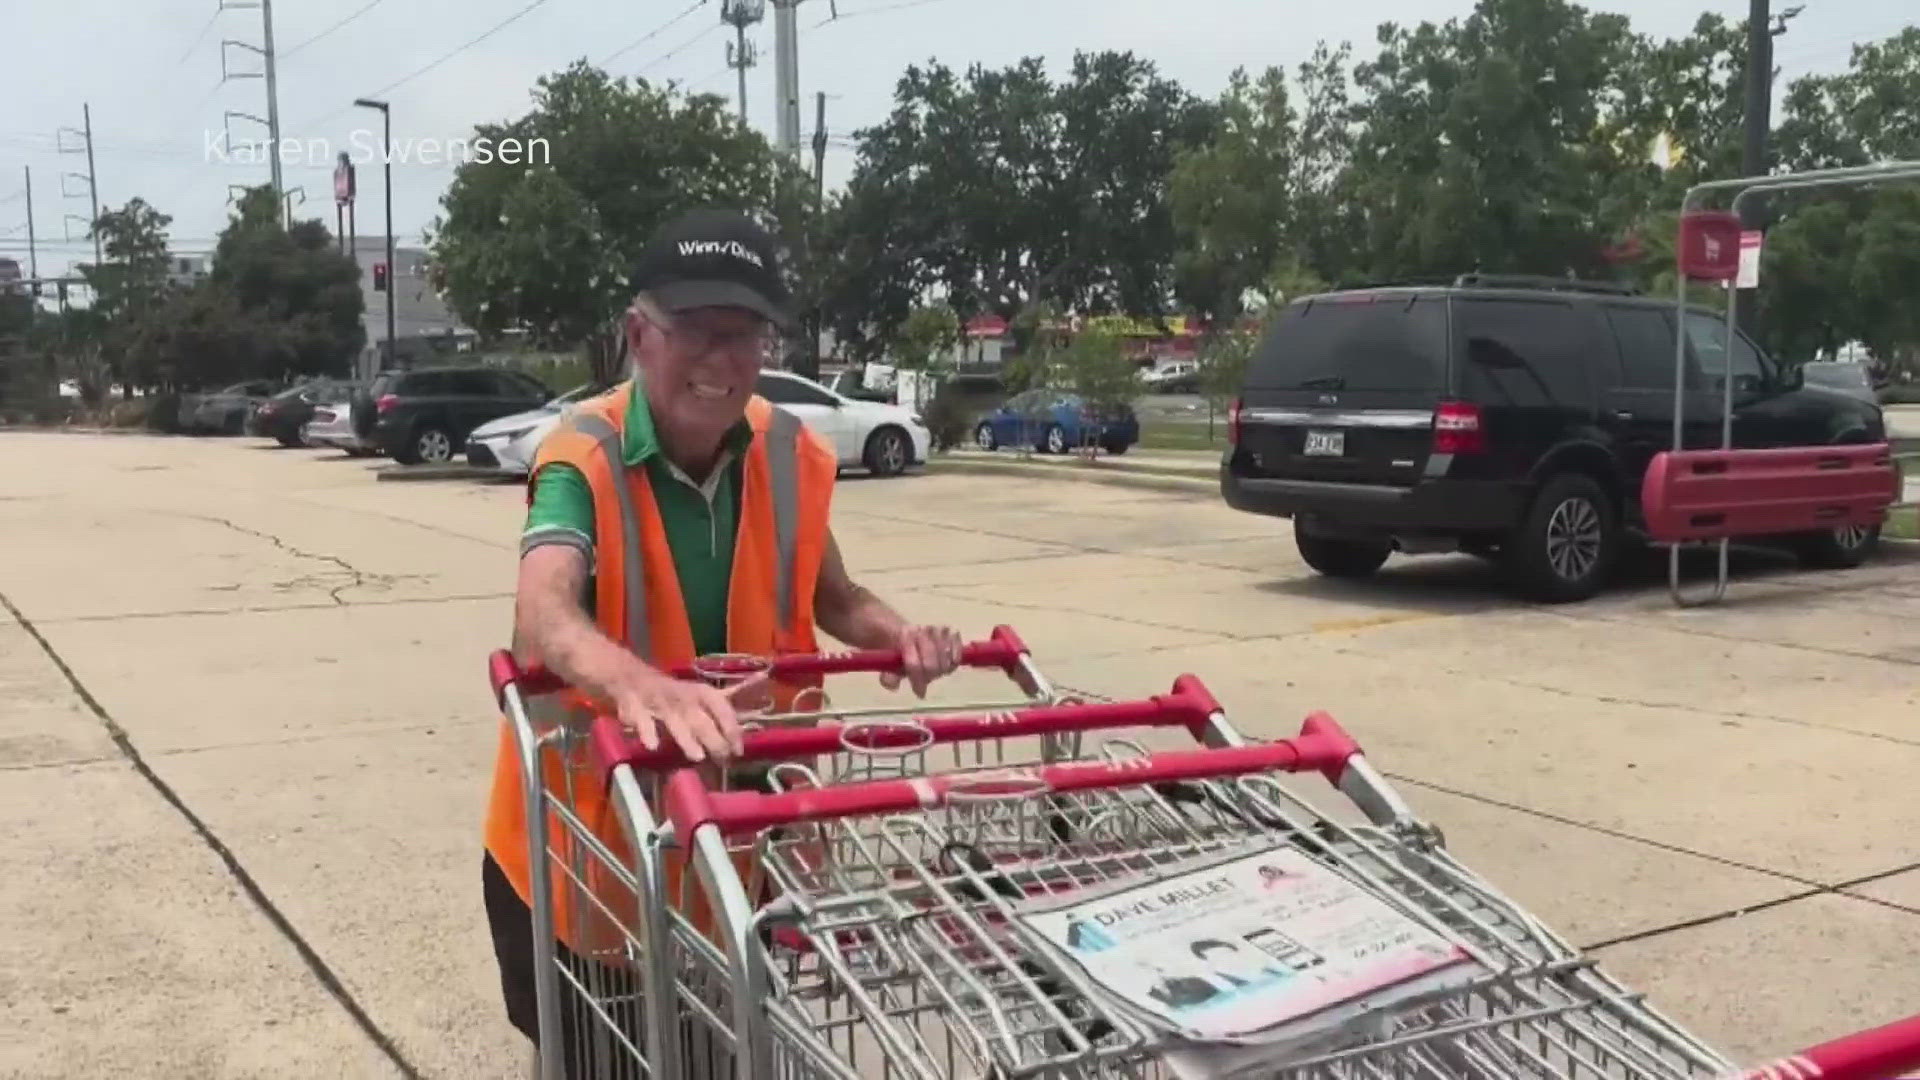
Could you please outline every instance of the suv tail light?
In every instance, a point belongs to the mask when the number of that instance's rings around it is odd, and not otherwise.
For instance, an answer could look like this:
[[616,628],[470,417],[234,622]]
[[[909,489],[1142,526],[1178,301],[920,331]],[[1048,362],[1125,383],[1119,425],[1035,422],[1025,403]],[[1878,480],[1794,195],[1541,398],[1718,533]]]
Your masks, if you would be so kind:
[[1443,402],[1437,408],[1434,415],[1433,453],[1442,454],[1475,454],[1485,451],[1485,441],[1480,407],[1476,404],[1463,402]]
[[1228,410],[1226,435],[1229,445],[1238,445],[1241,433],[1241,416],[1243,405],[1241,399],[1236,398],[1231,403]]
[[376,401],[376,413],[384,414],[397,406],[400,398],[394,394],[385,394]]

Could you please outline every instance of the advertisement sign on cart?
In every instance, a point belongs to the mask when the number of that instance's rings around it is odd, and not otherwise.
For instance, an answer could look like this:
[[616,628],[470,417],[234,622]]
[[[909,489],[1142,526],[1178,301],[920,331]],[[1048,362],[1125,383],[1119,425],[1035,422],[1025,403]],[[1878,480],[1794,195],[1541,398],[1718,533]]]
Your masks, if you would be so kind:
[[1260,1046],[1269,1054],[1343,1033],[1354,1021],[1419,995],[1459,985],[1484,972],[1463,946],[1299,849],[1281,847],[1262,850],[1176,876],[1026,913],[1022,919],[1069,965],[1082,971],[1116,1008],[1184,1043]]

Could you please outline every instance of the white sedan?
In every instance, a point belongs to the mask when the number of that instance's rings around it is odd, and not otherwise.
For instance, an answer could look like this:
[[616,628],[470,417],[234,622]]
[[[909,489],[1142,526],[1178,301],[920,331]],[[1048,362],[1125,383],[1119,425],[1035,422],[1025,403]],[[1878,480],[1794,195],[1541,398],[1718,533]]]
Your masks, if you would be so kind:
[[897,405],[859,400],[840,395],[816,382],[782,370],[765,369],[758,376],[756,394],[789,411],[835,447],[842,468],[864,468],[876,476],[894,476],[904,471],[909,465],[927,462],[932,436],[923,419],[911,409]]
[[[932,437],[923,420],[909,409],[895,405],[856,400],[834,393],[820,384],[785,371],[762,370],[755,393],[788,410],[836,447],[842,467],[867,469],[876,476],[898,475],[911,465],[927,461]],[[466,447],[469,465],[520,475],[528,474],[540,443],[558,424],[571,404],[591,395],[591,388],[582,386],[562,395],[538,409],[497,419],[473,430]]]
[[535,409],[494,419],[474,429],[470,434],[465,448],[469,465],[517,475],[528,475],[540,444],[555,428],[573,404],[595,394],[596,388],[588,384],[574,388]]

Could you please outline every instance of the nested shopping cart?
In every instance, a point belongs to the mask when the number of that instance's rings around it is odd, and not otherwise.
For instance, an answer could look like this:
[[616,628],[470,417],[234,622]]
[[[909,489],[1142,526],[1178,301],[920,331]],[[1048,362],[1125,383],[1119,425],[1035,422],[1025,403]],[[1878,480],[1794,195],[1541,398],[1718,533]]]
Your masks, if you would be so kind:
[[[685,874],[686,858],[672,851],[649,853],[641,841],[654,832],[652,806],[665,768],[686,765],[683,757],[662,754],[653,770],[638,762],[610,771],[589,740],[590,728],[557,701],[569,688],[548,670],[522,670],[507,651],[490,656],[490,678],[519,752],[530,854],[530,886],[543,1074],[547,1076],[678,1077],[685,1049],[724,1044],[724,1023],[707,1035],[715,1014],[701,1002],[731,1000],[726,968],[717,962],[713,913]],[[1002,715],[1009,707],[1054,701],[1055,692],[1014,630],[1005,626],[961,649],[961,667],[1005,675],[1010,689],[989,700],[915,701],[910,707],[831,708],[830,678],[900,671],[903,661],[898,651],[857,651],[763,658],[734,655],[702,657],[675,675],[723,687],[757,675],[799,690],[785,714],[750,717],[747,729],[808,727],[825,721],[885,735],[923,718],[948,713]],[[671,1009],[647,1009],[649,986],[667,987],[677,980],[693,1013],[670,1022]],[[759,741],[736,765],[821,764],[818,758],[793,758]],[[1003,748],[981,739],[953,761],[977,767],[1002,760]],[[739,771],[707,772],[719,788],[743,781]],[[735,852],[738,872],[754,875],[750,852]],[[896,773],[910,766],[907,756],[895,752]],[[868,776],[874,774],[873,755],[861,755]],[[1054,758],[1072,753],[1069,747],[1048,752]]]
[[[1920,1064],[1920,1019],[1871,1030],[1746,1073],[1649,1006],[1446,852],[1329,716],[1313,714],[1294,738],[1259,744],[1240,737],[1200,680],[1183,675],[1168,693],[1136,701],[1091,703],[1057,698],[983,715],[820,717],[811,725],[748,734],[745,757],[775,762],[761,791],[735,788],[665,750],[645,752],[606,720],[596,722],[588,751],[620,797],[638,922],[616,962],[635,976],[620,992],[574,982],[589,1018],[577,1034],[603,1051],[589,1063],[559,1054],[542,1018],[547,1077],[870,1078],[1171,1078],[1164,1034],[1118,1007],[1073,966],[1055,962],[1020,917],[1029,901],[1168,877],[1232,854],[1272,847],[1301,853],[1364,888],[1403,916],[1465,945],[1476,964],[1474,977],[1376,1012],[1290,1060],[1208,1075],[1284,1078],[1888,1077]],[[1357,814],[1322,812],[1294,793],[1284,774],[1320,772]],[[691,859],[710,915],[689,916],[691,882],[665,872],[675,858]],[[510,668],[495,673],[510,714],[525,716]],[[547,980],[568,983],[570,970],[544,957]]]

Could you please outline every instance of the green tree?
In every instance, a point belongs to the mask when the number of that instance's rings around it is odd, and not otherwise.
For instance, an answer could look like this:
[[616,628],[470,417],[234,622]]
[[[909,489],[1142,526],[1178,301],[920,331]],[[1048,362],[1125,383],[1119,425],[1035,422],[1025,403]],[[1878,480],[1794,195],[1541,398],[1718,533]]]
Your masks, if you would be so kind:
[[[353,358],[365,344],[364,303],[356,261],[338,251],[335,240],[320,221],[310,220],[283,227],[278,201],[269,186],[247,190],[218,241],[205,293],[183,308],[171,331],[176,335],[212,334],[227,342],[251,340],[234,370],[229,352],[211,349],[209,370],[193,380],[200,385],[240,378],[348,374]],[[194,372],[190,353],[179,357],[175,368],[183,374]]]
[[128,395],[145,381],[149,359],[143,347],[143,327],[164,309],[170,290],[167,228],[172,220],[137,196],[119,210],[103,210],[94,222],[92,233],[101,240],[103,262],[81,264],[78,271],[93,293],[97,319],[73,324],[76,330],[86,326],[86,336],[71,339],[73,374],[85,401],[96,402],[110,381],[120,383]]
[[1176,153],[1206,140],[1213,110],[1158,75],[1151,63],[1127,53],[1077,54],[1067,80],[1055,85],[1035,58],[998,71],[975,66],[961,75],[937,63],[909,68],[896,85],[894,111],[884,123],[858,133],[858,158],[838,226],[849,264],[834,320],[835,335],[869,357],[893,336],[923,293],[938,287],[958,311],[994,313],[1011,321],[1042,302],[1078,312],[1161,313],[1170,295],[1174,229],[1164,192]]
[[1348,50],[1331,51],[1322,45],[1298,73],[1304,111],[1296,110],[1284,73],[1271,67],[1255,80],[1236,69],[1220,101],[1214,137],[1205,145],[1180,154],[1170,177],[1168,198],[1179,240],[1175,276],[1177,293],[1190,309],[1210,318],[1235,318],[1253,293],[1262,306],[1275,298],[1265,290],[1278,271],[1336,261],[1347,246],[1336,241],[1356,218],[1336,195],[1351,148],[1351,130],[1345,118]]
[[931,304],[914,308],[900,327],[893,340],[891,351],[899,367],[918,370],[937,370],[961,341],[961,324],[953,309],[945,304]]
[[1380,54],[1356,68],[1358,133],[1346,191],[1368,210],[1361,242],[1365,261],[1359,272],[1377,279],[1444,278],[1467,270],[1592,275],[1603,272],[1606,239],[1625,223],[1607,219],[1608,192],[1640,150],[1598,136],[1606,130],[1607,109],[1620,73],[1629,69],[1638,42],[1623,17],[1588,12],[1563,0],[1481,0],[1466,19],[1405,29],[1388,23],[1379,30]]
[[1052,359],[1061,387],[1081,397],[1089,408],[1100,413],[1108,413],[1131,404],[1141,393],[1141,372],[1138,364],[1126,349],[1124,339],[1111,331],[1089,329],[1075,333],[1065,345],[1054,352]]
[[1920,189],[1910,185],[1878,192],[1859,228],[1859,251],[1850,280],[1859,306],[1859,337],[1892,373],[1912,375],[1920,372],[1920,272]]
[[[530,111],[507,124],[480,125],[476,135],[496,141],[512,137],[543,151],[527,159],[462,164],[442,201],[443,212],[432,225],[430,245],[452,310],[483,336],[523,329],[536,347],[587,350],[596,378],[618,381],[617,338],[608,329],[630,300],[631,265],[651,233],[676,214],[702,205],[726,205],[755,216],[787,239],[789,263],[806,238],[782,228],[782,211],[796,200],[797,166],[777,157],[761,135],[738,124],[725,100],[713,95],[683,96],[672,88],[614,78],[582,62],[537,82]],[[801,216],[789,209],[788,223]]]

